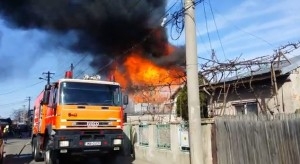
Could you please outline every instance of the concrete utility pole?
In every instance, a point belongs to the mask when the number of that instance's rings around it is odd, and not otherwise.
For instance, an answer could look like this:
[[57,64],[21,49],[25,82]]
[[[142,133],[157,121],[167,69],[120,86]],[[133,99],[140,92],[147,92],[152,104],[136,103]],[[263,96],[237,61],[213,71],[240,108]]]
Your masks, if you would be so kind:
[[200,109],[199,92],[198,69],[198,59],[197,55],[196,36],[196,23],[194,9],[195,11],[195,4],[194,0],[185,0],[185,17],[186,49],[186,62],[187,80],[188,102],[189,127],[189,136],[190,156],[190,160],[191,164],[203,164],[202,140],[201,125],[201,114]]

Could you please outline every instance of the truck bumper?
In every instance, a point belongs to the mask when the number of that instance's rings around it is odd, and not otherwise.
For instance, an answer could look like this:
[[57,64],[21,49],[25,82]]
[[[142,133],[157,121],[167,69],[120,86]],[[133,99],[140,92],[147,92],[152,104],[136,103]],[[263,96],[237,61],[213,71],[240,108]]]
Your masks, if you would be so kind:
[[99,154],[110,153],[116,151],[116,152],[122,150],[123,140],[123,131],[118,129],[114,130],[110,130],[104,129],[106,130],[55,130],[55,133],[52,144],[50,146],[52,150],[55,150],[60,153],[85,155],[83,154]]

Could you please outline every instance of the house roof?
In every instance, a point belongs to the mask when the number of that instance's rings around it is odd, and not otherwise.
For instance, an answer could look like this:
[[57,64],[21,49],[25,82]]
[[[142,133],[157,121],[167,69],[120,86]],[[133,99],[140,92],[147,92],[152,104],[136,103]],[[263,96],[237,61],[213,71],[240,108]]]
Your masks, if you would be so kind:
[[287,63],[287,65],[283,66],[281,69],[281,74],[283,75],[299,67],[300,67],[300,55],[298,56],[296,56],[290,59],[289,59],[291,63],[292,64]]
[[[289,59],[288,60],[290,61],[284,60],[280,61],[279,64],[277,62],[274,66],[274,71],[278,72],[279,74],[277,75],[284,75],[299,67],[300,67],[300,55],[298,56],[293,57]],[[248,72],[243,73],[236,75],[238,76],[229,77],[222,80],[215,84],[227,82],[233,81],[253,76],[264,75],[262,74],[270,73],[271,71],[270,65],[264,65],[266,66],[262,68],[262,66],[258,71]]]

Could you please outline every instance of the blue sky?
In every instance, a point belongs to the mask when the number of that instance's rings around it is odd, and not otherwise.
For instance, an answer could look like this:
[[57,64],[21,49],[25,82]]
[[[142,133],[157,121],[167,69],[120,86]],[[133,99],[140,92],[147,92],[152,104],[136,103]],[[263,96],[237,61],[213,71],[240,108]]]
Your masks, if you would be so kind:
[[[211,53],[210,49],[215,49],[218,59],[222,61],[233,59],[241,55],[245,59],[268,55],[272,55],[275,49],[290,42],[295,42],[300,41],[300,16],[298,13],[300,10],[300,2],[296,0],[287,0],[283,1],[275,0],[249,0],[239,1],[233,0],[221,1],[211,0],[209,6],[209,1],[205,0],[204,7],[202,3],[196,7],[197,31],[197,42],[198,56],[209,58]],[[44,77],[43,72],[49,71],[54,73],[52,80],[55,80],[63,76],[65,71],[69,69],[72,62],[75,66],[75,76],[83,72],[88,74],[94,72],[89,66],[90,58],[83,54],[75,54],[63,48],[59,45],[68,43],[51,44],[52,46],[47,46],[52,40],[53,36],[45,32],[34,29],[30,30],[15,29],[8,27],[4,20],[0,19],[0,104],[0,116],[5,117],[9,117],[14,110],[22,108],[28,108],[28,101],[25,99],[30,96],[33,100],[39,93],[46,82],[45,80],[40,80],[39,77]],[[177,45],[183,45],[185,41],[185,36],[184,31],[177,40],[169,39],[172,44]],[[169,14],[180,7],[180,0],[169,0],[168,7],[175,3],[176,4]],[[288,56],[300,55],[300,51],[295,51]],[[168,25],[168,34],[170,34],[170,25]],[[173,31],[174,36],[179,34]]]

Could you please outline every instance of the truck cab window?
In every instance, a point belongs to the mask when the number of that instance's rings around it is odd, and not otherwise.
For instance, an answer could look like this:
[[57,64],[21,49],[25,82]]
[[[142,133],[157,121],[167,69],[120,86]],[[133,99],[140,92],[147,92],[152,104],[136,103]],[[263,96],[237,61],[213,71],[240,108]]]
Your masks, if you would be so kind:
[[85,83],[67,82],[63,82],[61,85],[59,93],[60,95],[59,103],[69,105],[76,105],[74,104],[83,105],[98,105],[111,106],[120,105],[121,103],[120,97],[121,93],[119,87],[120,86],[109,85],[103,84]]

